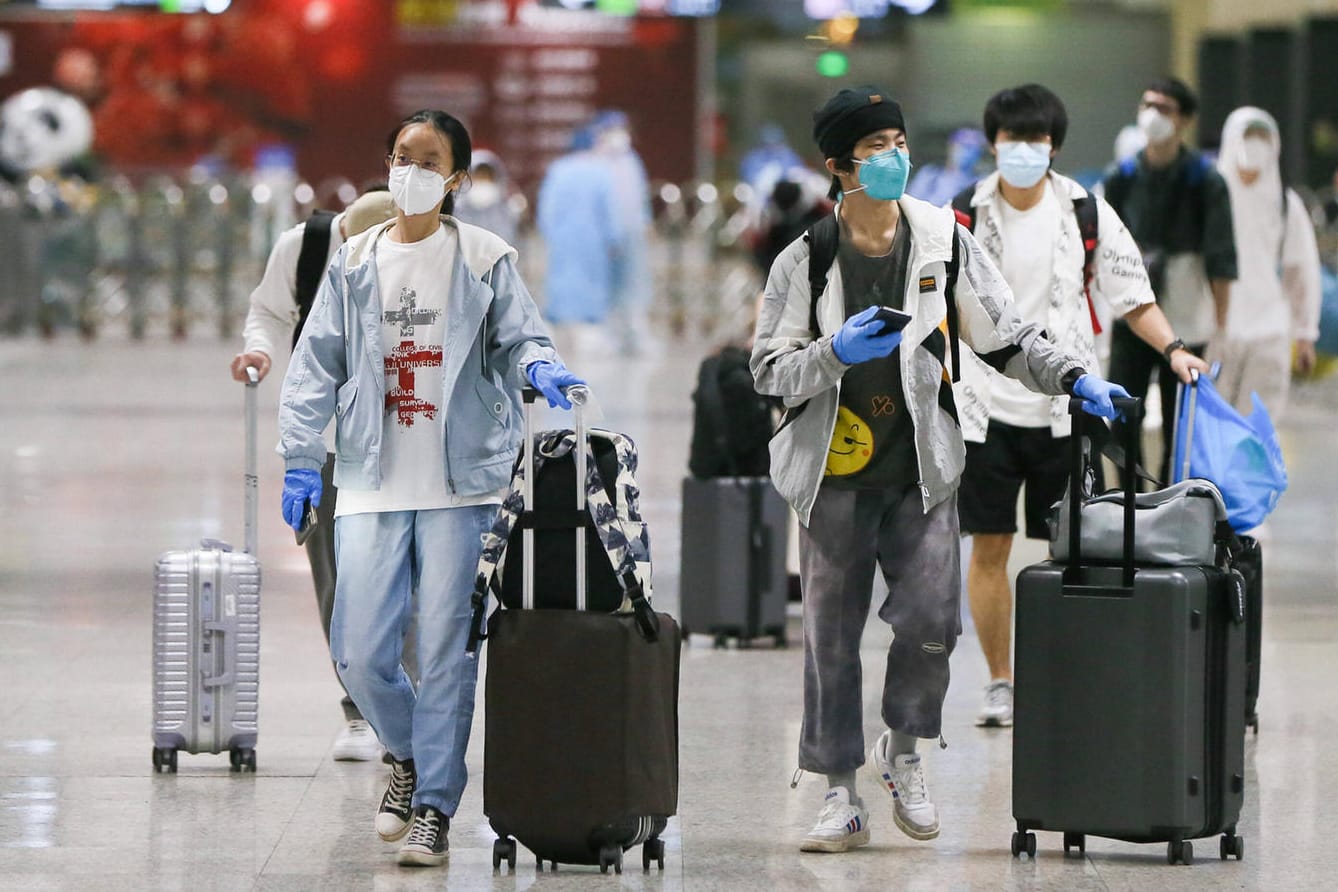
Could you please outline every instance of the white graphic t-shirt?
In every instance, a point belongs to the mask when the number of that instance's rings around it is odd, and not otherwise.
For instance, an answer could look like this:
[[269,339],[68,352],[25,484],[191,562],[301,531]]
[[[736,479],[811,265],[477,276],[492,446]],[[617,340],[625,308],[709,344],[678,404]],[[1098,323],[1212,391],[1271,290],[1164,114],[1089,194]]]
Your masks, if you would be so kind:
[[[1001,272],[1013,291],[1016,308],[1023,319],[1048,328],[1049,301],[1060,215],[1060,206],[1052,184],[1047,180],[1042,199],[1026,211],[1015,210],[1001,195],[996,201],[1003,237]],[[1000,375],[990,375],[992,403],[990,419],[1020,427],[1049,427],[1051,397],[1033,392],[1016,380]]]
[[444,396],[441,370],[447,318],[445,313],[458,238],[454,228],[442,225],[427,239],[407,244],[394,241],[383,234],[377,237],[375,255],[382,308],[382,346],[385,376],[385,411],[380,459],[382,486],[377,491],[339,489],[335,516],[361,513],[436,509],[501,502],[500,492],[465,498],[452,495],[447,485],[444,453]]

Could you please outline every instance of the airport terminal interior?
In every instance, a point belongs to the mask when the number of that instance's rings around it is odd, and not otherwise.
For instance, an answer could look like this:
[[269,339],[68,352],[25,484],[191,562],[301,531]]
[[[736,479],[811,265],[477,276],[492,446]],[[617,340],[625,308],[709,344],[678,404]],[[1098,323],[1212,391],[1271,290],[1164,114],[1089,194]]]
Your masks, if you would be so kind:
[[[20,890],[591,889],[1027,889],[1086,890],[1324,888],[1335,866],[1328,828],[1336,819],[1338,704],[1331,681],[1338,668],[1338,480],[1331,468],[1338,391],[1332,378],[1298,392],[1283,432],[1291,485],[1267,525],[1260,731],[1246,740],[1245,859],[1220,861],[1216,837],[1197,842],[1192,865],[1167,865],[1165,847],[1089,839],[1085,857],[1064,856],[1060,834],[1040,832],[1035,860],[1010,856],[1011,731],[973,726],[987,672],[966,614],[943,720],[946,749],[920,741],[943,832],[932,842],[917,842],[900,833],[870,776],[860,777],[870,806],[871,844],[850,854],[807,854],[797,848],[826,791],[823,779],[805,773],[794,790],[802,682],[799,617],[790,617],[788,648],[714,649],[711,637],[694,636],[682,654],[679,814],[668,822],[665,868],[644,873],[635,849],[621,877],[574,865],[540,874],[522,848],[515,873],[492,871],[493,836],[482,810],[482,689],[468,756],[470,782],[450,834],[450,860],[443,870],[402,868],[372,830],[372,816],[389,772],[381,763],[333,762],[329,748],[343,721],[303,553],[278,515],[282,463],[268,451],[276,436],[277,380],[261,386],[260,558],[264,571],[257,773],[230,774],[227,755],[180,755],[178,774],[155,774],[151,762],[151,597],[154,562],[160,551],[210,537],[239,540],[242,521],[242,388],[225,374],[235,346],[203,333],[189,340],[5,341],[0,349],[0,487],[6,506],[0,524],[0,645],[4,691],[0,704],[0,888]],[[698,346],[666,336],[659,356],[631,361],[599,351],[571,352],[567,363],[589,378],[607,427],[629,433],[639,445],[644,512],[651,528],[655,606],[678,613],[679,491],[686,469]],[[863,641],[866,736],[880,734],[877,706],[890,631],[872,616]],[[1033,542],[1015,552],[1013,570],[1045,556],[1043,543]],[[1139,783],[1136,777],[1092,777],[1093,787]],[[565,425],[570,419],[544,415],[544,426]]]
[[[0,892],[527,890],[1119,890],[1327,890],[1338,870],[1338,472],[1338,0],[299,0],[0,0],[0,669]],[[825,776],[797,771],[806,672],[795,524],[790,525],[783,633],[745,642],[695,631],[683,642],[677,705],[678,803],[663,832],[662,866],[631,847],[620,870],[537,863],[522,843],[514,868],[497,861],[483,794],[488,645],[482,649],[464,796],[449,825],[449,858],[434,867],[404,867],[373,827],[391,772],[376,747],[364,761],[340,759],[349,729],[317,606],[308,556],[281,515],[280,399],[303,260],[280,270],[274,367],[258,386],[259,708],[254,770],[234,771],[228,754],[176,752],[175,771],[159,771],[154,741],[155,561],[210,539],[243,546],[244,387],[230,375],[267,262],[290,230],[324,209],[369,227],[402,209],[430,229],[440,196],[430,175],[441,157],[409,154],[386,131],[419,108],[444,108],[469,128],[474,151],[454,213],[516,245],[518,270],[568,367],[590,385],[589,424],[626,434],[640,450],[635,476],[649,533],[653,608],[681,618],[686,600],[734,597],[753,580],[743,555],[722,591],[683,590],[685,499],[699,370],[722,346],[747,347],[774,257],[834,208],[812,113],[839,89],[864,84],[858,114],[909,137],[910,180],[849,191],[847,210],[904,195],[941,206],[997,169],[981,113],[991,95],[1035,80],[1066,104],[1066,138],[1007,150],[1035,180],[1101,192],[1104,173],[1145,163],[1160,147],[1180,160],[1179,139],[1208,153],[1185,169],[1215,185],[1214,157],[1240,158],[1235,176],[1270,176],[1236,248],[1260,258],[1276,316],[1237,314],[1227,333],[1247,341],[1271,320],[1283,349],[1297,347],[1294,376],[1273,356],[1291,396],[1276,425],[1289,484],[1257,535],[1264,562],[1258,728],[1245,731],[1239,858],[1225,858],[1216,833],[1193,841],[1191,863],[1168,864],[1168,845],[1090,837],[1069,853],[1062,832],[1037,831],[1035,853],[1014,854],[1014,728],[976,726],[989,675],[963,585],[960,637],[950,659],[942,737],[917,742],[942,831],[927,842],[903,833],[873,768],[859,769],[870,842],[839,855],[800,851],[829,789]],[[1152,296],[1142,271],[1167,259],[1101,217],[1101,252],[1074,208],[1073,238],[1054,237],[1084,261]],[[892,629],[877,616],[885,585],[878,579],[861,647],[864,753],[885,730],[879,712]],[[1169,731],[1137,737],[1138,757],[1082,778],[1084,797],[1150,790],[1152,770],[1175,760]],[[1155,655],[1130,649],[1125,697],[1171,700],[1132,668]],[[1048,558],[1049,541],[1017,538],[1007,576]],[[1077,269],[1029,282],[1032,295],[1078,290]],[[1308,291],[1288,331],[1282,290],[1301,280]],[[580,683],[637,697],[634,673]],[[1084,715],[1122,716],[1093,684]],[[1155,452],[1166,433],[1150,405],[1144,448]],[[539,408],[541,429],[571,427],[570,413]],[[891,181],[906,153],[879,149]],[[478,381],[481,411],[506,414]],[[565,727],[533,746],[562,750]],[[1075,644],[1100,653],[1105,629]],[[415,325],[412,299],[390,314]],[[1086,338],[1086,308],[1066,335]],[[917,294],[939,295],[934,269]],[[961,540],[963,580],[973,542]]]

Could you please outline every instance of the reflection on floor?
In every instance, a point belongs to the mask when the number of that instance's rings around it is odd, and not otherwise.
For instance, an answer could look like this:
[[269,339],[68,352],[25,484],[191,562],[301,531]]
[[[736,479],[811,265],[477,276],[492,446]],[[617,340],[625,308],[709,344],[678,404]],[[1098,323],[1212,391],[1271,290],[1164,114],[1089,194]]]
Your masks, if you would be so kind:
[[[372,889],[447,888],[863,889],[981,889],[1314,888],[1326,886],[1338,863],[1330,843],[1338,812],[1330,791],[1338,788],[1338,704],[1331,681],[1338,672],[1338,480],[1328,463],[1338,412],[1334,383],[1299,395],[1285,430],[1293,486],[1268,526],[1262,729],[1247,748],[1246,859],[1221,863],[1210,839],[1192,867],[1168,867],[1163,847],[1091,840],[1085,858],[1063,858],[1057,834],[1042,834],[1036,860],[1010,858],[1010,731],[978,731],[972,723],[986,673],[970,631],[956,653],[945,721],[948,749],[922,746],[944,830],[934,843],[915,843],[893,828],[890,803],[872,799],[872,845],[844,856],[801,855],[796,844],[820,807],[822,780],[808,775],[791,791],[799,719],[801,649],[713,650],[706,638],[695,639],[683,659],[680,815],[669,824],[666,870],[642,875],[639,862],[619,879],[579,867],[539,876],[523,853],[515,875],[493,876],[490,831],[481,805],[481,719],[470,748],[471,783],[451,831],[449,868],[406,872],[372,832],[372,813],[386,777],[381,764],[332,762],[328,752],[342,718],[302,553],[278,518],[281,465],[273,456],[277,378],[262,387],[261,551],[264,569],[261,722],[258,775],[230,776],[224,757],[182,755],[178,775],[152,775],[149,756],[150,575],[156,553],[207,537],[240,538],[241,392],[225,374],[231,346],[202,340],[184,344],[0,341],[0,748],[0,889]],[[640,480],[654,540],[657,604],[673,612],[677,603],[679,479],[685,471],[691,392],[702,347],[676,342],[653,359],[627,361],[585,352],[568,358],[596,387],[606,425],[630,432],[642,448]],[[889,631],[874,622],[865,639],[867,731],[878,733],[877,692]],[[1019,566],[1041,554],[1032,543],[1014,561]],[[1132,784],[1137,778],[1102,777],[1094,785]]]

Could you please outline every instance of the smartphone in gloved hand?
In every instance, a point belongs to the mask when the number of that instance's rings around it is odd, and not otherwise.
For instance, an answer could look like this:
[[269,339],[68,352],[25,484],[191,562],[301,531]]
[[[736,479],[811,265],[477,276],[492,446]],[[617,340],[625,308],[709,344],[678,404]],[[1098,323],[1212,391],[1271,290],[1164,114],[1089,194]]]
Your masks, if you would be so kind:
[[319,521],[315,507],[308,501],[305,505],[305,509],[301,526],[295,533],[295,538],[296,544],[300,546],[305,544],[312,534]]
[[877,335],[882,336],[902,330],[912,319],[912,315],[896,309],[884,306],[880,306],[873,317],[882,323],[882,327]]

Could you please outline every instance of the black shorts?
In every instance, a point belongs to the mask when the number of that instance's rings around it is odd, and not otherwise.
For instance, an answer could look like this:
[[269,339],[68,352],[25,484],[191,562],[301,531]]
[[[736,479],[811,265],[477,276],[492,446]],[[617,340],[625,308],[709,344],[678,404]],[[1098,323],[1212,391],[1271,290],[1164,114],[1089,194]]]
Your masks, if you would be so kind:
[[1047,540],[1051,534],[1047,523],[1053,504],[1062,497],[1067,483],[1071,461],[1069,438],[1054,438],[1049,427],[1022,428],[990,420],[985,443],[968,442],[965,468],[958,495],[960,525],[962,534],[1015,534],[1019,488],[1026,483],[1025,504],[1026,537]]

